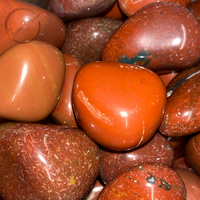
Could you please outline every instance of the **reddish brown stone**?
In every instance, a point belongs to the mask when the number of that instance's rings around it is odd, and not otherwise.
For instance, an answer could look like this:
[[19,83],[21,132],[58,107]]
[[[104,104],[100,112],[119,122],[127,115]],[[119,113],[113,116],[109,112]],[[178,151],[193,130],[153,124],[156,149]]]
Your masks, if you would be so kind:
[[186,193],[184,183],[180,177],[172,168],[162,165],[155,164],[151,164],[147,163],[148,164],[139,165],[132,168],[116,178],[115,180],[110,182],[104,187],[99,196],[98,200],[129,200],[127,199],[136,200],[144,199],[147,200],[159,199],[166,200],[186,200]]
[[174,157],[174,152],[172,147],[165,137],[157,133],[152,139],[140,147],[136,149],[130,151],[124,152],[120,152],[110,151],[106,149],[102,149],[101,154],[100,175],[100,176],[104,183],[107,183],[111,181],[119,175],[121,174],[132,167],[139,164],[143,164],[149,162],[161,164],[168,166],[172,166],[172,164]]
[[190,12],[188,9],[178,4],[171,2],[155,2],[157,3],[152,3],[140,9],[123,23],[123,25],[118,28],[106,43],[102,52],[102,59],[105,61],[112,61],[133,64],[139,65],[160,73],[167,70],[172,71],[182,70],[193,66],[199,63],[200,53],[200,25],[195,17]]
[[163,134],[167,136],[177,136],[190,135],[196,133],[200,131],[200,65],[193,68],[188,69],[181,72],[171,81],[167,88],[167,97],[168,95],[167,102],[164,117],[160,126],[159,131]]
[[81,199],[90,189],[94,182],[99,172],[100,156],[100,152],[99,148],[84,132],[79,129],[70,129],[64,126],[56,125],[27,124],[19,123],[8,123],[0,126],[0,194],[7,200],[20,200],[24,199],[39,200],[61,200],[59,199],[76,200]]
[[67,24],[67,32],[65,42],[62,48],[62,52],[70,54],[81,60],[84,64],[86,64],[93,61],[99,61],[101,58],[101,52],[103,48],[104,45],[114,31],[122,24],[122,20],[115,19],[102,17],[95,17],[93,18],[89,18],[73,21]]
[[0,117],[11,120],[27,122],[33,122],[42,120],[51,114],[56,105],[63,85],[65,72],[65,64],[63,56],[61,52],[51,44],[44,42],[35,40],[28,43],[22,43],[14,45],[3,53],[0,57],[0,97],[1,95],[0,104]]
[[65,40],[66,34],[66,30],[64,22],[57,16],[51,12],[38,6],[33,5],[22,1],[14,0],[8,0],[4,1],[0,1],[1,22],[0,25],[0,54],[10,47],[18,43],[22,43],[29,42],[33,40],[40,40],[52,44],[58,48],[61,48]]
[[83,18],[96,16],[106,12],[107,11],[114,5],[115,1],[116,0],[94,0],[90,1],[76,0],[77,1],[71,0],[64,1],[62,0],[50,0],[48,1],[49,9],[57,15],[64,20],[70,20]]

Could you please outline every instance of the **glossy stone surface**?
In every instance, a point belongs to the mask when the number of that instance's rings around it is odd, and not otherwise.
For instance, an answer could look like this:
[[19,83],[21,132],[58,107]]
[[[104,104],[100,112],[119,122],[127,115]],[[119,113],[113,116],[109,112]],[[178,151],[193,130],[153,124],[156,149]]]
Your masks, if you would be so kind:
[[159,131],[163,134],[167,136],[177,136],[190,135],[196,133],[200,131],[200,91],[199,93],[200,87],[200,65],[183,71],[179,73],[167,87],[167,95],[168,95],[166,107],[164,117],[160,126]]
[[197,134],[190,138],[190,139],[186,145],[185,150],[185,160],[188,166],[192,168],[199,176],[200,174],[200,135],[199,133]]
[[127,200],[125,199],[138,200],[142,199],[149,200],[153,200],[157,199],[161,200],[167,200],[171,199],[178,200],[186,200],[186,193],[184,184],[180,177],[174,170],[169,167],[162,165],[154,164],[150,164],[146,163],[148,164],[139,165],[132,168],[116,178],[115,180],[106,185],[100,194],[98,200]]
[[0,0],[0,7],[1,16],[0,27],[1,30],[0,35],[0,54],[7,49],[12,46],[18,43],[22,43],[27,42],[34,40],[39,40],[47,42],[59,48],[63,45],[66,35],[66,30],[64,22],[57,16],[51,12],[38,6],[32,4],[17,0]]
[[[141,1],[135,0],[118,0],[118,3],[121,10],[127,17],[131,17],[131,15],[132,15],[137,11],[143,7],[151,3],[153,3],[157,1],[155,0],[139,0]],[[191,1],[192,0],[168,0],[168,1],[176,3],[181,5],[185,7],[187,7]],[[167,1],[165,0],[159,0],[162,1]]]
[[196,0],[194,1],[192,1],[188,7],[187,7],[190,12],[194,15],[199,22],[200,22],[200,1]]
[[75,111],[75,115],[78,122],[84,131],[95,141],[105,147],[110,149],[121,150],[129,149],[137,147],[149,140],[154,134],[159,126],[163,116],[166,100],[166,91],[163,83],[157,74],[147,69],[132,65],[114,62],[106,62],[100,61],[96,62],[90,63],[82,67],[78,72],[75,79],[73,91],[73,100]]
[[176,168],[175,170],[181,177],[184,183],[186,188],[187,200],[199,200],[200,194],[200,177],[194,173],[185,169]]
[[18,44],[11,47],[0,56],[0,97],[1,95],[0,104],[0,117],[11,120],[20,121],[33,122],[42,120],[48,116],[52,112],[56,105],[63,85],[65,72],[65,62],[62,54],[56,47],[44,42],[35,40],[31,42]]
[[70,20],[83,18],[96,16],[106,12],[107,11],[112,7],[115,2],[115,0],[94,0],[90,1],[76,0],[77,1],[71,0],[64,1],[62,0],[50,0],[48,1],[50,10],[64,20]]
[[107,183],[111,181],[119,175],[123,173],[132,167],[141,164],[150,162],[155,163],[162,164],[170,167],[172,165],[174,157],[174,152],[172,147],[165,137],[158,133],[153,136],[153,138],[139,148],[130,151],[124,152],[119,152],[111,151],[104,149],[101,150],[100,176],[103,182],[107,184]]
[[139,65],[150,69],[157,72],[167,71],[176,71],[185,69],[193,66],[199,62],[200,54],[200,25],[195,17],[183,6],[170,2],[157,2],[148,5],[139,10],[124,22],[115,32],[106,43],[102,52],[102,59],[105,61],[112,61],[133,64]]
[[93,18],[89,18],[78,20],[73,21],[68,24],[67,25],[67,32],[65,42],[62,48],[62,52],[71,54],[72,55],[79,59],[85,64],[86,64],[93,61],[99,61],[101,58],[101,52],[103,48],[104,45],[114,31],[121,25],[123,21],[122,20],[102,17],[95,17]]
[[0,189],[0,193],[5,199],[14,200],[28,200],[26,199],[36,200],[40,199],[49,200],[71,199],[76,200],[81,199],[87,192],[93,184],[98,174],[100,158],[100,151],[98,146],[83,132],[79,129],[71,129],[64,126],[54,125],[28,124],[18,123],[10,123],[0,126]]
[[77,72],[83,65],[81,61],[73,56],[69,54],[63,53],[63,54],[65,61],[66,66],[65,79],[61,93],[59,100],[56,106],[56,107],[51,115],[51,116],[54,120],[56,122],[59,124],[68,126],[69,127],[78,127],[74,114],[72,102],[72,90],[75,76]]

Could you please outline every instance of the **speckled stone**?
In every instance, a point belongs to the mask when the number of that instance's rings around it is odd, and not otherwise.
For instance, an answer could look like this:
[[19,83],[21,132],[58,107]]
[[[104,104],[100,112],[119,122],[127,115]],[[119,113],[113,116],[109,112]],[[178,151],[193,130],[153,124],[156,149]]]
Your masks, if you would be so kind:
[[70,199],[76,200],[81,199],[94,183],[99,171],[100,153],[99,147],[79,129],[70,129],[64,126],[54,125],[31,124],[15,123],[7,123],[0,126],[0,194],[7,200],[25,200],[29,199],[34,200],[59,200]]
[[106,43],[102,52],[102,60],[120,62],[139,65],[160,73],[164,70],[172,71],[181,70],[191,67],[198,63],[199,63],[200,53],[200,25],[195,17],[190,12],[187,8],[172,2],[155,2],[143,7],[124,22],[123,25],[118,28]]
[[186,200],[186,193],[184,183],[180,177],[172,168],[162,165],[146,163],[146,164],[139,165],[132,168],[116,178],[115,180],[110,182],[104,187],[99,196],[98,200],[126,200],[124,199],[139,200],[141,199],[150,200],[160,199],[165,200]]
[[158,133],[154,135],[152,139],[140,147],[136,149],[129,151],[125,152],[121,152],[111,151],[106,149],[102,149],[101,154],[100,175],[101,178],[104,183],[107,183],[111,181],[119,175],[126,171],[128,169],[138,164],[141,164],[149,162],[161,164],[168,166],[172,166],[172,164],[174,157],[174,152],[172,147],[165,137]]
[[65,42],[62,48],[62,52],[71,54],[72,55],[79,59],[85,64],[93,61],[97,61],[101,60],[101,52],[103,48],[104,45],[114,31],[121,25],[123,21],[119,19],[115,19],[102,17],[95,17],[93,18],[89,18],[77,20],[73,21],[66,25],[67,31]]
[[164,117],[160,126],[159,131],[166,136],[177,136],[190,135],[196,133],[200,131],[200,65],[186,70],[179,73],[170,83],[167,88],[167,97],[168,95],[167,102]]

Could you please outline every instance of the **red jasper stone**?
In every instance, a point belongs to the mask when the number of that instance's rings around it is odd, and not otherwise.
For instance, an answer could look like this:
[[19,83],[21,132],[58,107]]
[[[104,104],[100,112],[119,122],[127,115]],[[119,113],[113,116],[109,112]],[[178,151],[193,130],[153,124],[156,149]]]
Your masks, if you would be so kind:
[[100,149],[84,132],[79,129],[71,128],[67,128],[66,126],[54,125],[48,125],[21,123],[7,123],[0,126],[0,193],[5,200],[20,200],[24,199],[41,200],[56,200],[65,199],[69,200],[82,199],[84,195],[88,192],[95,181],[98,174],[100,161]]
[[63,54],[65,61],[66,66],[65,79],[61,93],[59,100],[56,106],[56,107],[51,115],[51,116],[54,120],[56,122],[59,124],[64,125],[71,127],[78,127],[74,114],[72,102],[72,90],[75,76],[77,72],[83,65],[81,61],[73,56],[69,54],[63,53]]
[[150,70],[137,66],[122,63],[112,62],[106,62],[100,61],[90,63],[82,67],[78,72],[75,78],[73,93],[73,100],[75,111],[75,115],[78,122],[84,131],[95,141],[101,145],[110,149],[120,150],[131,149],[140,146],[150,139],[155,133],[161,122],[164,112],[166,100],[166,90],[164,85],[159,76]]
[[76,0],[77,1],[71,0],[64,1],[62,0],[50,0],[48,1],[49,9],[57,15],[64,20],[70,20],[83,18],[96,16],[106,12],[107,11],[114,5],[115,1],[116,0],[94,0],[90,1]]
[[185,185],[186,189],[187,198],[185,199],[190,200],[199,200],[200,194],[200,177],[194,173],[185,169],[175,168],[177,169],[174,169],[180,176],[182,179]]
[[192,168],[199,176],[200,174],[200,135],[199,133],[195,135],[190,138],[185,147],[185,160],[188,166]]
[[184,183],[180,177],[172,168],[162,165],[146,163],[146,164],[139,165],[132,168],[116,178],[115,180],[110,182],[104,187],[99,196],[97,200],[112,200],[116,199],[121,200],[125,200],[129,199],[134,200],[138,200],[142,199],[149,200],[157,199],[168,200],[186,200],[186,193]]
[[97,61],[101,60],[101,52],[103,48],[104,45],[114,31],[121,25],[123,21],[122,20],[102,17],[92,17],[94,18],[89,18],[72,21],[73,22],[68,23],[66,27],[67,31],[65,42],[62,48],[62,52],[70,54],[81,60],[84,64],[86,64],[93,61]]
[[[151,3],[153,3],[157,1],[155,0],[138,0],[140,1],[136,0],[118,0],[119,6],[122,12],[128,17],[130,17],[132,15],[137,11],[143,7]],[[168,1],[176,3],[181,5],[185,7],[187,7],[189,4],[191,0],[168,0]],[[167,1],[165,0],[159,0],[162,1]]]
[[51,114],[57,103],[63,85],[65,72],[65,64],[63,56],[59,49],[48,43],[35,40],[28,43],[22,43],[14,45],[4,52],[0,57],[0,97],[1,95],[0,104],[0,117],[11,120],[27,122],[33,122],[43,120]]
[[158,133],[153,136],[153,138],[143,145],[138,148],[135,149],[130,151],[122,152],[110,151],[106,149],[101,149],[101,153],[100,176],[103,182],[107,184],[107,183],[111,181],[119,175],[126,171],[128,169],[139,164],[147,163],[149,162],[161,164],[168,166],[172,166],[172,164],[174,157],[174,152],[172,147],[165,137]]
[[200,131],[200,91],[199,93],[200,87],[200,65],[195,67],[185,70],[179,73],[170,83],[167,88],[167,97],[168,95],[167,102],[164,117],[160,126],[159,131],[166,136],[177,136],[190,135],[196,133]]
[[1,22],[0,23],[0,54],[10,47],[18,43],[23,43],[28,42],[34,40],[39,40],[44,41],[53,45],[57,47],[57,48],[61,48],[65,40],[66,34],[66,30],[64,22],[57,16],[51,12],[38,6],[21,1],[17,0],[8,0],[4,1],[2,0],[0,3]]
[[129,18],[114,32],[105,45],[102,52],[102,60],[107,61],[112,61],[133,64],[139,65],[160,73],[167,70],[174,71],[186,69],[199,63],[200,53],[200,25],[197,20],[189,10],[182,6],[172,2],[155,2],[143,7]]

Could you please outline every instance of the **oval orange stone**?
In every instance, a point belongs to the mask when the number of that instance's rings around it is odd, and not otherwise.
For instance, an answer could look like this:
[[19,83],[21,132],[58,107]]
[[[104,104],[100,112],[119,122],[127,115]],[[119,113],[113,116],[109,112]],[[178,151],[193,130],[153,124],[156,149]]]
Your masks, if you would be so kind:
[[142,67],[122,63],[98,61],[88,64],[82,67],[78,72],[75,79],[73,94],[73,98],[76,118],[83,129],[91,138],[101,145],[111,149],[120,150],[130,149],[139,146],[151,138],[157,129],[161,121],[164,111],[166,100],[166,92],[165,87],[158,75],[151,71]]

